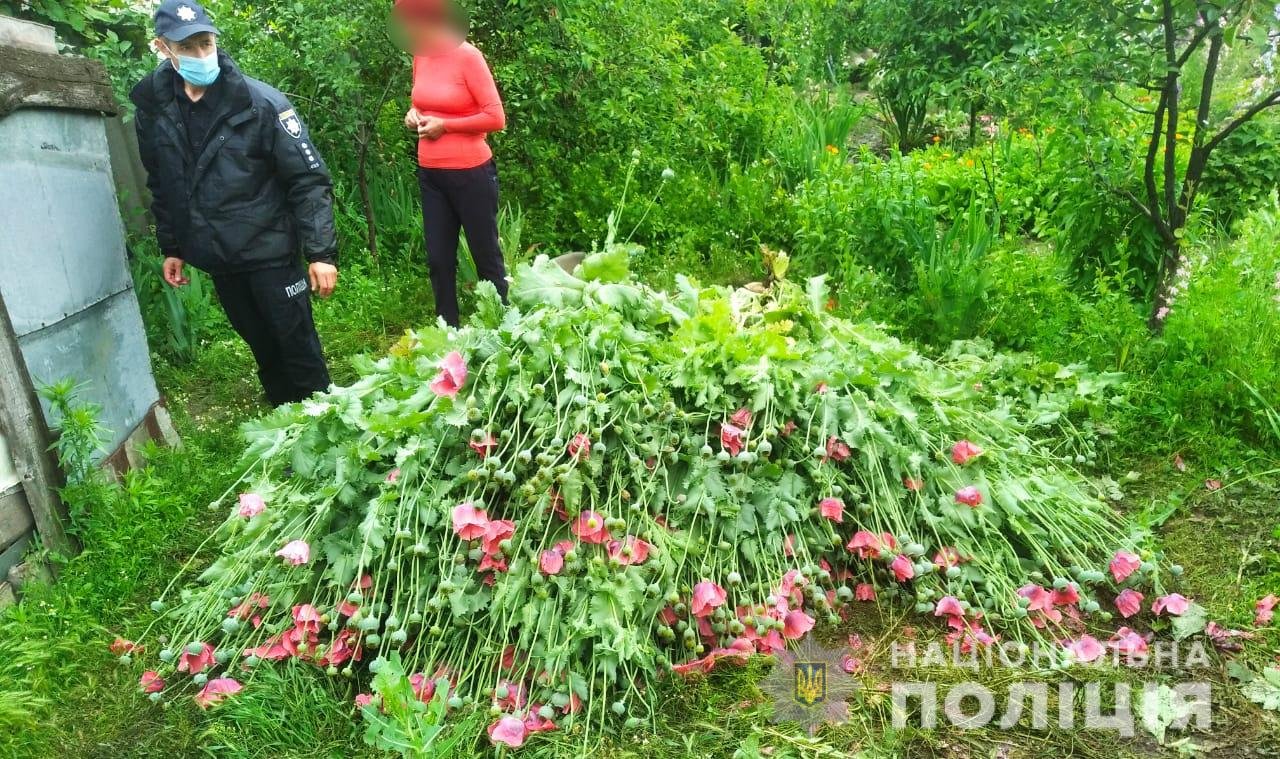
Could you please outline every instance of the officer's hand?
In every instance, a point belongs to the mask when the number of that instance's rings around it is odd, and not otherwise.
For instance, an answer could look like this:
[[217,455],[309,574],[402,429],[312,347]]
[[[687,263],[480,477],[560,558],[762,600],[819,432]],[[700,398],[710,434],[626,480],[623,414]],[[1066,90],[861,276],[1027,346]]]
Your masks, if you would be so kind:
[[310,284],[313,292],[322,298],[328,298],[333,292],[336,286],[338,270],[334,265],[322,262],[310,263],[309,270]]
[[432,116],[426,116],[420,122],[418,128],[418,133],[420,137],[430,140],[435,140],[442,136],[445,132],[445,123],[443,119]]
[[407,129],[414,131],[418,130],[419,127],[422,120],[422,116],[417,109],[411,107],[406,114],[404,122]]
[[180,287],[189,284],[190,280],[184,276],[184,260],[172,257],[165,257],[163,264],[163,277],[166,283],[173,287]]

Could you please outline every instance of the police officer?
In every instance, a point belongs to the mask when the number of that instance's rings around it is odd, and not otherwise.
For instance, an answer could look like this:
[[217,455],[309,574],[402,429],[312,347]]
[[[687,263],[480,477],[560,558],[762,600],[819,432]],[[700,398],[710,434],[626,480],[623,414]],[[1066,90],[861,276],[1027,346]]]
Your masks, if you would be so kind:
[[[309,292],[328,298],[337,283],[336,243],[331,176],[301,119],[286,97],[274,88],[242,74],[230,57],[216,47],[218,31],[203,8],[193,0],[163,0],[155,14],[156,48],[166,59],[131,91],[140,150],[147,173],[165,281],[174,288],[188,284],[186,264],[208,272],[231,325],[248,344],[258,364],[258,374],[269,402],[274,405],[300,400],[328,387],[330,380],[313,319]],[[310,267],[303,271],[299,253]]]

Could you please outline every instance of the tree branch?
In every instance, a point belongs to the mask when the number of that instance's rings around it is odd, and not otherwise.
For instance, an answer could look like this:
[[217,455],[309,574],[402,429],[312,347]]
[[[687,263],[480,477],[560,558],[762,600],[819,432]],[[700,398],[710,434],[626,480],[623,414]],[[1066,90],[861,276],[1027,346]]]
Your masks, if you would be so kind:
[[1230,122],[1206,144],[1205,149],[1206,153],[1210,152],[1215,148],[1233,132],[1241,126],[1246,123],[1263,110],[1280,104],[1280,88],[1251,106]]

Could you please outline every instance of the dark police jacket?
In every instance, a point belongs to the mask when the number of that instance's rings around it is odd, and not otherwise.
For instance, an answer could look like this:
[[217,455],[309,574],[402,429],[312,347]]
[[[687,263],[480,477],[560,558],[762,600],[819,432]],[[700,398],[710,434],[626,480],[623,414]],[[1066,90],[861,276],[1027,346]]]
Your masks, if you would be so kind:
[[242,74],[229,56],[219,51],[221,95],[210,123],[210,130],[199,155],[191,148],[176,95],[177,73],[167,60],[133,89],[131,99],[137,108],[135,118],[142,160],[147,172],[160,251],[213,274],[235,273],[289,264],[300,254],[309,261],[335,262],[337,251],[331,176],[297,113],[284,95],[266,84]]

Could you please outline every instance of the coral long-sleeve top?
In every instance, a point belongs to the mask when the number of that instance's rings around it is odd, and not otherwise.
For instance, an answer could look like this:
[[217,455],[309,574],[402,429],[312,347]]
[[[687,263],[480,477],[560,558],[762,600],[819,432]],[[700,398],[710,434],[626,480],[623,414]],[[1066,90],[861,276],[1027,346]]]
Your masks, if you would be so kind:
[[436,140],[420,139],[418,146],[419,165],[426,168],[451,169],[468,169],[477,167],[489,161],[493,154],[486,139],[488,133],[503,130],[506,122],[504,110],[494,79],[482,53],[471,44],[465,43],[438,53],[414,55],[412,104],[421,114],[443,118],[446,132]]

